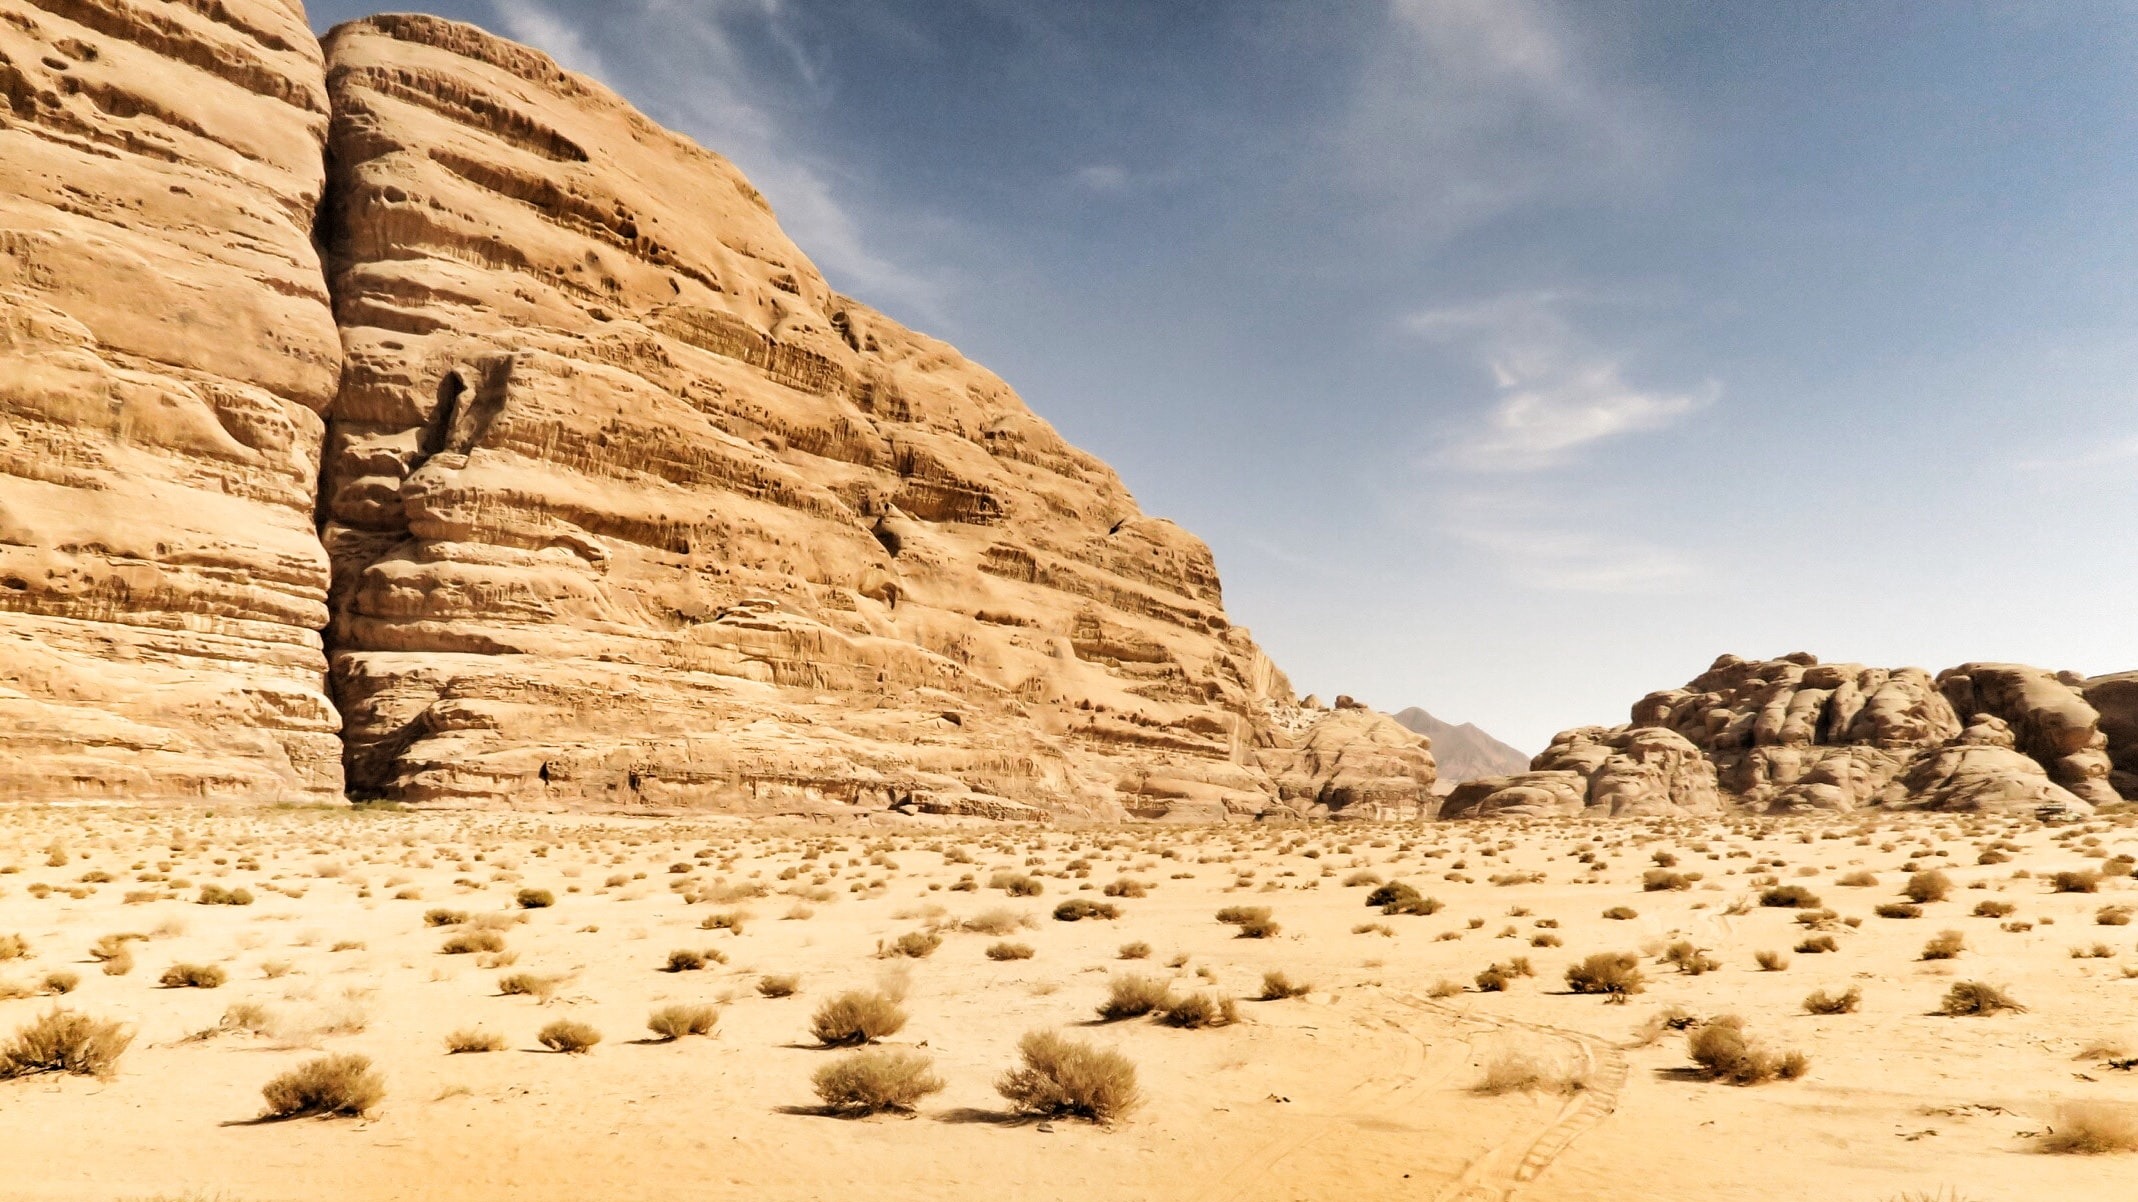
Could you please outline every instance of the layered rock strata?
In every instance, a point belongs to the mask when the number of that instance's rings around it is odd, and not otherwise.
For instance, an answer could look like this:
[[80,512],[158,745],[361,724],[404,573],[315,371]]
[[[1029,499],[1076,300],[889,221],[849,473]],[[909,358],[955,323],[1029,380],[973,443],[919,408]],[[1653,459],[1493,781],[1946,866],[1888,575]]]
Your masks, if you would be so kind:
[[1387,814],[1418,814],[1434,777],[1427,745],[1380,716],[1336,712],[1300,722],[1283,678],[1226,614],[1209,549],[1174,524],[1144,515],[1107,465],[1067,444],[992,373],[829,287],[735,168],[536,52],[433,17],[383,16],[338,28],[325,41],[332,111],[330,200],[321,225],[347,362],[332,419],[321,505],[334,572],[332,682],[346,718],[350,789],[415,804],[722,808],[773,813],[895,806],[991,815],[1331,813],[1364,803]]
[[295,0],[0,0],[0,799],[332,799],[343,791],[339,723],[325,687],[322,639],[330,570],[313,522],[325,414],[337,389],[342,350],[310,231],[324,183],[321,153],[330,117],[319,49]]
[[[1821,663],[1813,655],[1797,654],[1763,662],[1725,656],[1683,688],[1652,693],[1633,706],[1628,725],[1564,731],[1524,774],[1472,781],[1456,789],[1440,812],[1447,817],[1709,813],[1725,808],[1761,812],[1846,811],[1868,806],[1941,809],[2045,809],[2079,814],[2122,799],[2112,786],[2111,722],[2088,701],[2089,681],[2020,665],[1974,663],[1940,673]],[[2131,704],[2117,678],[2102,678],[2102,696]]]

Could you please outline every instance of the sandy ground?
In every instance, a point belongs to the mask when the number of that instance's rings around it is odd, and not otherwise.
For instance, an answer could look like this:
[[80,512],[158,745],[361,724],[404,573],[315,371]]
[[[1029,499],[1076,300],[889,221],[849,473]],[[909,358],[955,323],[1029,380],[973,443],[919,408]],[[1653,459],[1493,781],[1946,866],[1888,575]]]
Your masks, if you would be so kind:
[[[2100,925],[2102,907],[2138,903],[2127,861],[2092,894],[2054,892],[2049,877],[2138,851],[2129,817],[2047,829],[2027,820],[1884,815],[1762,822],[1584,825],[1149,827],[1080,830],[922,825],[772,829],[706,821],[318,811],[127,811],[24,808],[0,814],[0,942],[19,934],[29,952],[0,966],[0,1039],[57,1005],[129,1024],[137,1036],[109,1079],[45,1074],[0,1082],[0,1198],[15,1199],[1005,1199],[1667,1199],[2125,1199],[2138,1189],[2138,1155],[2057,1155],[2040,1148],[2067,1101],[2138,1102],[2138,1073],[2112,1063],[2138,1054],[2138,926]],[[846,1120],[817,1112],[811,1074],[837,1056],[809,1038],[810,1013],[839,990],[882,986],[903,994],[911,1023],[886,1043],[928,1053],[946,1086],[910,1114]],[[1058,1029],[1130,1057],[1147,1101],[1116,1124],[1018,1121],[993,1085],[1031,1029]],[[329,1051],[366,1054],[386,1078],[386,1099],[367,1117],[256,1123],[268,1079]],[[1731,1014],[1772,1048],[1810,1057],[1803,1078],[1744,1087],[1699,1079],[1670,1020]],[[1146,1018],[1099,1024],[1093,1009],[1124,971],[1241,998],[1236,1025],[1183,1031]],[[1646,986],[1623,1004],[1567,990],[1565,967],[1593,952],[1639,953]],[[1800,954],[1802,910],[1758,904],[1774,880],[1816,893],[1838,951]],[[1987,1018],[1937,1014],[1945,990],[1964,979],[2001,984],[2028,1009]],[[666,1002],[717,1002],[713,1035],[652,1043],[646,1016]],[[1028,961],[987,959],[997,936],[956,929],[960,921],[1003,907],[1027,919]],[[1877,918],[1914,872],[1938,868],[1955,887],[1917,918]],[[1402,880],[1444,904],[1435,914],[1383,916],[1365,904],[1371,877]],[[605,1040],[584,1056],[545,1051],[535,1034],[559,1016],[590,1022]],[[1544,1068],[1544,1088],[1480,1093],[1488,1068],[1515,1057]],[[1269,907],[1282,931],[1250,940],[1213,917],[1230,904]],[[505,957],[442,953],[445,940],[487,924],[504,935]],[[164,969],[183,961],[225,969],[219,988],[160,987]],[[879,957],[882,942],[933,927],[943,942],[926,958]],[[503,1036],[503,1052],[448,1055],[447,1033],[472,1026]],[[1053,906],[1073,896],[1113,902],[1121,918],[1054,921]],[[1702,878],[1683,890],[1644,890],[1659,853]],[[1857,1013],[1807,1015],[1807,993],[1861,989]],[[501,995],[499,978],[518,971],[555,979],[550,998]],[[127,932],[132,971],[109,976],[91,946]],[[1536,973],[1483,993],[1476,974],[1519,955]],[[1254,1001],[1272,968],[1314,987],[1295,1000]],[[1658,959],[1682,940],[1721,964],[1695,976]],[[718,950],[705,971],[662,972],[674,949]],[[1032,875],[1045,892],[1016,898],[987,885],[1000,872]],[[1922,960],[1924,944],[1946,929],[1966,938],[1957,959]],[[250,890],[252,905],[200,905],[205,884]],[[760,997],[758,980],[799,973],[794,997]],[[64,997],[36,993],[52,972],[79,977]],[[743,914],[741,933],[701,926],[714,913]],[[1150,886],[1145,897],[1103,897],[1122,878]],[[469,912],[466,926],[425,925],[439,908]],[[555,895],[546,909],[514,904],[529,887]],[[2010,916],[1975,916],[1982,900],[2011,903]],[[1786,953],[1782,971],[1760,970],[1760,950]],[[1118,958],[1133,940],[1150,944],[1148,960]]]

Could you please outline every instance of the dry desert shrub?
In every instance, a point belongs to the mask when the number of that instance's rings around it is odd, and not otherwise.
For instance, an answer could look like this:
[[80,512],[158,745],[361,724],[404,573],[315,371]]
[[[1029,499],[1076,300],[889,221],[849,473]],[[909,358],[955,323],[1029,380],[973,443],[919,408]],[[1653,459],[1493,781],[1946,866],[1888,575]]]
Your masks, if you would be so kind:
[[1283,970],[1271,970],[1265,972],[1259,999],[1265,1001],[1284,1000],[1304,996],[1312,991],[1312,985],[1302,982],[1293,982]]
[[931,931],[919,930],[903,934],[887,945],[880,945],[878,956],[889,957],[924,958],[933,954],[941,945],[941,936]]
[[1952,888],[1952,882],[1943,872],[1936,870],[1927,870],[1914,873],[1902,889],[1903,895],[1918,905],[1946,900]]
[[1699,874],[1673,872],[1661,867],[1648,870],[1643,874],[1643,890],[1651,892],[1676,891],[1690,890],[1699,878]]
[[197,897],[197,903],[204,905],[219,905],[248,906],[254,903],[254,895],[242,887],[233,889],[211,883],[202,886]]
[[1721,962],[1690,942],[1681,940],[1673,943],[1667,948],[1662,958],[1664,962],[1674,965],[1681,973],[1696,976],[1722,968]]
[[1693,1030],[1688,1037],[1688,1056],[1709,1079],[1737,1085],[1753,1085],[1777,1079],[1792,1080],[1802,1076],[1808,1067],[1808,1060],[1801,1052],[1773,1053],[1744,1036],[1742,1019],[1725,1014]]
[[219,966],[179,963],[171,966],[159,977],[159,984],[166,988],[218,988],[227,982],[227,972]]
[[1966,981],[1953,984],[1940,1003],[1939,1013],[1948,1016],[1987,1016],[2005,1012],[2025,1012],[2026,1008],[1999,987],[1979,981]]
[[1776,908],[1801,908],[1810,909],[1819,907],[1821,901],[1817,895],[1802,886],[1794,885],[1782,886],[1778,885],[1764,890],[1759,897],[1761,906]]
[[515,896],[515,903],[523,909],[539,909],[551,907],[555,904],[555,895],[548,889],[528,888],[519,890]]
[[1889,919],[1918,919],[1922,914],[1922,906],[1911,903],[1885,903],[1876,906],[1874,912],[1879,917]]
[[1946,930],[1927,942],[1921,954],[1921,959],[1927,961],[1956,959],[1966,948],[1964,933],[1954,930]]
[[767,974],[760,977],[756,984],[757,993],[768,998],[783,998],[791,996],[798,991],[800,977],[796,974]]
[[1587,1087],[1586,1078],[1516,1050],[1503,1050],[1488,1061],[1478,1082],[1472,1087],[1474,1092],[1489,1096],[1497,1096],[1513,1092],[1545,1092],[1564,1095],[1578,1092]]
[[2133,912],[2131,907],[2122,905],[2111,905],[2102,907],[2096,912],[2095,919],[2097,925],[2110,926],[2126,926],[2131,924]]
[[699,923],[702,930],[727,930],[733,935],[740,936],[743,932],[748,916],[744,911],[720,911],[708,915]]
[[1643,991],[1645,979],[1639,965],[1639,957],[1632,953],[1594,953],[1566,970],[1567,983],[1574,993],[1607,995],[1615,1001]]
[[455,1030],[446,1037],[447,1054],[479,1054],[503,1051],[507,1041],[499,1034],[470,1028]]
[[1159,1013],[1160,1020],[1168,1026],[1185,1029],[1201,1029],[1228,1026],[1238,1021],[1237,1004],[1231,997],[1221,998],[1209,993],[1194,993],[1171,998]]
[[2010,902],[1993,899],[1984,899],[1977,904],[1973,911],[1973,916],[1991,918],[2005,918],[2016,911],[2016,905]]
[[1002,890],[1006,895],[1015,897],[1030,896],[1038,896],[1044,891],[1041,883],[1027,875],[1004,872],[993,874],[989,882],[989,887]]
[[79,974],[70,971],[60,970],[47,973],[40,982],[38,989],[40,993],[57,996],[71,993],[78,987],[80,979]]
[[1761,950],[1755,954],[1755,959],[1761,970],[1771,972],[1785,971],[1789,966],[1789,959],[1785,954],[1774,950]]
[[889,1111],[911,1111],[921,1099],[945,1089],[945,1082],[932,1071],[932,1061],[924,1054],[906,1050],[872,1048],[849,1054],[813,1073],[812,1086],[827,1108],[835,1112],[855,1116]]
[[374,1108],[385,1094],[383,1078],[375,1071],[369,1058],[356,1053],[322,1056],[270,1080],[261,1090],[267,1106],[266,1115],[273,1118],[289,1118],[307,1115],[334,1116],[358,1116]]
[[1134,1109],[1141,1101],[1133,1064],[1118,1053],[1067,1038],[1055,1032],[1037,1031],[1026,1034],[1018,1045],[1022,1064],[999,1080],[996,1089],[1020,1112],[1044,1117],[1071,1116],[1108,1123]]
[[1603,911],[1602,917],[1606,919],[1623,921],[1637,919],[1639,916],[1637,911],[1630,907],[1622,906],[1615,906]]
[[1265,907],[1235,906],[1227,906],[1216,913],[1216,920],[1220,923],[1237,926],[1255,922],[1268,922],[1271,917],[1271,911]]
[[718,1022],[718,1010],[713,1004],[673,1004],[656,1009],[647,1019],[647,1027],[660,1039],[671,1042],[692,1035],[708,1035]]
[[1031,959],[1035,954],[1034,949],[1028,944],[1006,941],[1001,941],[989,946],[985,953],[989,959],[997,961],[1014,961]]
[[960,925],[961,929],[970,932],[1005,937],[1021,928],[1035,925],[1029,915],[1006,907],[998,907],[966,919]]
[[1855,1013],[1861,1002],[1861,987],[1852,986],[1841,994],[1830,994],[1823,989],[1813,992],[1804,999],[1803,1008],[1808,1014],[1827,1015]]
[[1164,1009],[1171,1003],[1171,983],[1151,976],[1126,974],[1114,977],[1109,983],[1108,997],[1096,1010],[1102,1020],[1115,1021],[1140,1016]]
[[1136,899],[1146,897],[1150,887],[1146,882],[1123,878],[1106,885],[1102,891],[1105,896]]
[[908,1021],[906,1013],[891,996],[881,992],[849,991],[825,1002],[811,1018],[811,1034],[825,1046],[849,1046],[870,1043],[900,1031]]
[[431,927],[444,927],[462,925],[469,921],[468,912],[439,908],[433,908],[424,914],[424,925]]
[[1152,950],[1147,942],[1135,941],[1121,945],[1117,952],[1119,958],[1125,960],[1139,960],[1148,958]]
[[1463,991],[1462,986],[1453,980],[1442,979],[1435,982],[1427,991],[1428,997],[1435,999],[1443,999],[1460,995]]
[[553,1051],[570,1054],[582,1054],[589,1051],[602,1040],[601,1034],[589,1024],[572,1019],[558,1019],[543,1027],[537,1036],[539,1043]]
[[544,1003],[550,1001],[565,978],[558,976],[547,976],[524,972],[503,975],[498,982],[499,994],[506,996],[531,996]]
[[61,1073],[109,1078],[121,1054],[130,1046],[134,1035],[119,1023],[95,1019],[67,1009],[54,1009],[20,1029],[4,1044],[0,1044],[0,1080],[42,1073]]
[[1821,934],[1807,938],[1795,946],[1794,950],[1800,954],[1818,954],[1838,952],[1838,943],[1833,935]]
[[26,958],[29,954],[27,941],[19,934],[0,935],[0,963]]
[[1081,898],[1075,898],[1061,902],[1054,910],[1051,916],[1058,921],[1073,922],[1088,918],[1101,919],[1117,919],[1120,915],[1119,908],[1109,903],[1100,903]]
[[441,947],[441,953],[450,955],[480,953],[493,954],[502,952],[506,945],[502,934],[494,930],[479,929],[459,932],[448,937]]
[[1877,878],[1872,872],[1859,870],[1843,875],[1834,882],[1841,887],[1874,887],[1879,883]]
[[2058,893],[2094,893],[2098,891],[2101,875],[2097,872],[2089,870],[2081,871],[2058,871],[2052,878],[2052,891]]
[[2040,1136],[2038,1146],[2042,1152],[2060,1154],[2097,1154],[2138,1151],[2138,1108],[2100,1100],[2079,1100],[2060,1103],[2054,1124]]
[[1429,916],[1444,908],[1438,900],[1421,894],[1414,888],[1400,881],[1391,881],[1374,889],[1366,898],[1365,905],[1377,907],[1386,915],[1404,915]]
[[692,949],[677,949],[669,953],[662,971],[673,973],[702,970],[706,966],[707,958],[703,951]]

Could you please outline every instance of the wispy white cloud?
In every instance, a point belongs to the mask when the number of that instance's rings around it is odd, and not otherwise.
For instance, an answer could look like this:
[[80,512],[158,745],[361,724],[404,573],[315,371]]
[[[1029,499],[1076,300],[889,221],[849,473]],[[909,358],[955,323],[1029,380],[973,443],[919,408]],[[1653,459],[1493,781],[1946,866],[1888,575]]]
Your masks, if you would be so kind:
[[1111,194],[1123,192],[1131,185],[1131,175],[1127,169],[1117,164],[1089,164],[1074,173],[1074,179],[1078,186],[1089,192],[1101,194]]
[[566,66],[603,80],[659,119],[735,162],[772,203],[786,231],[839,287],[880,305],[941,325],[945,281],[881,251],[871,228],[879,223],[862,196],[864,182],[829,157],[812,151],[805,129],[785,116],[788,110],[820,108],[833,101],[797,27],[796,6],[789,0],[489,0],[503,32],[548,51]]
[[1610,77],[1591,38],[1570,18],[1582,12],[1531,0],[1388,0],[1385,36],[1360,76],[1348,120],[1341,126],[1339,147],[1349,182],[1381,197],[1393,216],[1428,238],[1443,237],[1532,201],[1569,202],[1653,185],[1673,159],[1674,122],[1646,93]]
[[1679,591],[1697,582],[1701,574],[1696,561],[1671,549],[1635,539],[1563,529],[1542,529],[1503,524],[1451,526],[1449,534],[1486,552],[1519,584],[1546,591],[1609,594],[1653,594]]
[[2063,454],[2030,457],[2019,461],[2018,466],[2022,471],[2039,472],[2083,471],[2138,460],[2138,436],[2110,440]]
[[1722,390],[1715,380],[1684,390],[1653,389],[1629,382],[1621,357],[1597,347],[1564,314],[1578,298],[1565,292],[1537,292],[1497,297],[1471,305],[1427,310],[1404,319],[1413,333],[1455,345],[1475,356],[1489,375],[1496,398],[1475,429],[1445,446],[1435,458],[1442,464],[1475,471],[1528,471],[1562,465],[1591,444],[1631,433],[1665,428],[1715,402]]

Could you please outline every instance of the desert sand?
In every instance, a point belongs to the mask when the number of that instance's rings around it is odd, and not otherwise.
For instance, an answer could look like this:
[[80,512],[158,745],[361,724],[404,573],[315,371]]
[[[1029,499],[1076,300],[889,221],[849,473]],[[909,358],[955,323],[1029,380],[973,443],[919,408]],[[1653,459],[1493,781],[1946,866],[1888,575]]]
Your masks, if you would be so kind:
[[[42,1073],[0,1083],[0,1143],[10,1199],[880,1198],[891,1199],[1894,1198],[1946,1189],[1971,1199],[2118,1197],[2130,1182],[2128,1157],[2050,1154],[2044,1136],[2074,1100],[2138,1105],[2138,1074],[2113,1066],[2138,1048],[2138,938],[2113,920],[2138,897],[2128,814],[2055,827],[2009,817],[1864,814],[1823,818],[1471,824],[1054,827],[933,824],[766,827],[723,821],[309,809],[193,811],[24,807],[0,817],[0,944],[18,934],[26,954],[0,963],[0,1039],[57,1006],[127,1025],[135,1037],[108,1078]],[[927,1055],[945,1087],[904,1114],[838,1118],[820,1111],[811,1074],[841,1056],[810,1037],[811,1012],[840,991],[879,988],[900,997],[911,1021],[883,1043]],[[1133,1061],[1144,1103],[1111,1123],[1019,1118],[994,1087],[1030,1030],[1058,1030]],[[260,1122],[266,1081],[333,1052],[370,1057],[386,1093],[364,1116]],[[1801,1078],[1741,1086],[1701,1078],[1677,1023],[1731,1014],[1763,1045],[1809,1058]],[[1124,973],[1238,1000],[1235,1024],[1180,1030],[1149,1016],[1101,1023],[1094,1010]],[[1646,983],[1623,1001],[1568,991],[1564,969],[1598,951],[1634,954]],[[1940,1015],[1946,991],[1965,980],[1999,985],[2026,1009],[1986,1016]],[[712,1034],[657,1043],[644,1023],[670,1002],[716,1006]],[[1882,918],[1916,873],[1937,870],[1953,888],[1914,918]],[[1383,914],[1365,902],[1378,883],[1398,879],[1442,904],[1430,914]],[[547,1051],[536,1034],[560,1017],[589,1023],[604,1038],[585,1055]],[[1250,939],[1215,915],[1226,906],[1266,907],[1278,930]],[[177,963],[222,968],[216,988],[159,985]],[[487,930],[503,936],[501,953],[445,954],[448,939]],[[1813,1017],[1804,998],[1854,989],[1859,1010]],[[1271,969],[1312,988],[1293,1000],[1257,1001]],[[449,1054],[449,1033],[494,1032],[502,1051]],[[110,976],[91,948],[121,932],[130,971]],[[1485,993],[1478,974],[1519,956],[1534,970]],[[1119,918],[1054,919],[1070,898],[1118,906]],[[917,930],[941,936],[929,955],[899,956],[890,945]],[[1965,940],[1956,959],[1923,960],[1924,947],[1948,929]],[[1682,940],[1716,965],[1690,974],[1665,960]],[[1767,889],[1796,885],[1815,895],[1798,907],[1761,904]],[[676,950],[718,952],[700,971],[663,971]],[[1531,1087],[1484,1093],[1488,1077],[1527,1067]],[[249,893],[251,905],[201,904],[205,886]],[[761,997],[759,981],[795,973],[794,996]],[[1031,959],[990,960],[999,942],[1028,944]],[[1043,892],[1015,897],[993,884],[1022,875]],[[53,973],[77,978],[64,996],[38,993]],[[534,977],[531,995],[500,992],[511,974]],[[521,890],[548,890],[555,904],[523,909]],[[1836,951],[1791,950],[1824,933]]]

